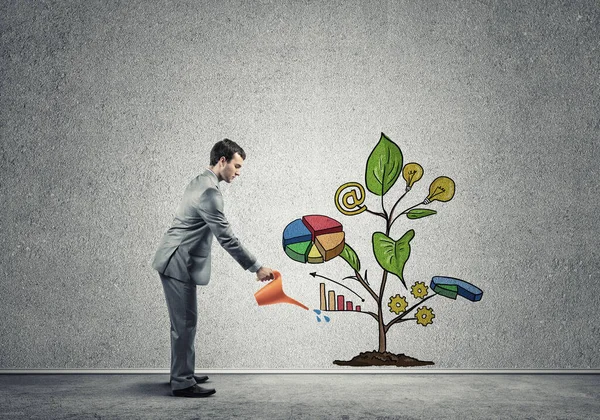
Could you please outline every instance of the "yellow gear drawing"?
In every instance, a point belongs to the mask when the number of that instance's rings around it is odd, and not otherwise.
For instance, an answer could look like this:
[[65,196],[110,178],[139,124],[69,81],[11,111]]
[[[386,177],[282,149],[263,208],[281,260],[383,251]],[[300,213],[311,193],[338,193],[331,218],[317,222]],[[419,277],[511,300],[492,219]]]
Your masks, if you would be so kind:
[[427,296],[428,292],[428,288],[425,284],[424,282],[416,282],[411,288],[411,292],[414,297],[417,298],[423,298]]
[[416,318],[417,323],[421,325],[426,326],[433,323],[433,318],[435,318],[435,316],[432,308],[428,308],[424,306],[417,309]]
[[388,305],[390,309],[390,312],[394,312],[397,315],[404,311],[408,305],[406,298],[398,294],[390,298],[390,300],[388,304]]

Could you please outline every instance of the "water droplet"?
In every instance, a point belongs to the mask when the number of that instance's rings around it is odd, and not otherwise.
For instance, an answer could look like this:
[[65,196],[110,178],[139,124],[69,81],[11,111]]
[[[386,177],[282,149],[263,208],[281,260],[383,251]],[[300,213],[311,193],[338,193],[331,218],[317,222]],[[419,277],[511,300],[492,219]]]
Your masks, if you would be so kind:
[[325,321],[328,322],[330,321],[330,318],[328,316],[324,316]]
[[321,322],[320,316],[319,318],[318,316],[316,317],[318,322]]
[[317,309],[312,310],[318,315],[322,314],[321,313],[321,310]]

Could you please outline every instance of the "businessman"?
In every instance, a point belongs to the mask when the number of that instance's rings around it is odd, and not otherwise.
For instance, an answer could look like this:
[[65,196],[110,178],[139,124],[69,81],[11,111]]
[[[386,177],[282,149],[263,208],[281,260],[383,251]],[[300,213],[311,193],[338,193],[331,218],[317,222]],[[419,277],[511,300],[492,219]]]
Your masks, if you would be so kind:
[[171,389],[174,396],[189,397],[206,397],[215,393],[215,389],[203,388],[197,384],[208,381],[208,376],[195,376],[195,341],[197,318],[197,300],[196,289],[197,285],[206,285],[210,281],[212,240],[214,236],[219,243],[241,266],[245,270],[255,273],[259,280],[267,281],[273,278],[272,270],[261,265],[257,260],[240,242],[233,232],[224,214],[224,201],[218,184],[222,181],[230,183],[240,174],[246,155],[243,149],[228,138],[216,143],[211,150],[209,168],[192,180],[186,188],[171,226],[164,235],[156,252],[152,265],[158,272],[164,289],[171,324],[171,364],[170,377]]

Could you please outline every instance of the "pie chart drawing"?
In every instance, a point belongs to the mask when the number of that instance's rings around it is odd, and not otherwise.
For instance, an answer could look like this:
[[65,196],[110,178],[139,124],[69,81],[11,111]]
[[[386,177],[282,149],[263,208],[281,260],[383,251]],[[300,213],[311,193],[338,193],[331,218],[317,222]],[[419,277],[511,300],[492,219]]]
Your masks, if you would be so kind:
[[287,225],[283,232],[283,238],[282,243],[285,253],[292,259],[298,262],[316,264],[331,260],[337,256],[343,251],[345,244],[345,236],[342,225],[337,221],[324,215],[308,215],[293,221]]

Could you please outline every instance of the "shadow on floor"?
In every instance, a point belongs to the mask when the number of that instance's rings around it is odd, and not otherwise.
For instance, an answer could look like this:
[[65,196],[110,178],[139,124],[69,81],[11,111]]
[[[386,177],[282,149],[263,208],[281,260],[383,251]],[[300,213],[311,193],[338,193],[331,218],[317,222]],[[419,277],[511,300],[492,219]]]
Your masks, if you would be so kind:
[[145,381],[137,382],[130,387],[131,394],[136,396],[155,397],[164,396],[168,397],[172,397],[171,388],[169,383],[162,380],[156,380],[151,382]]

